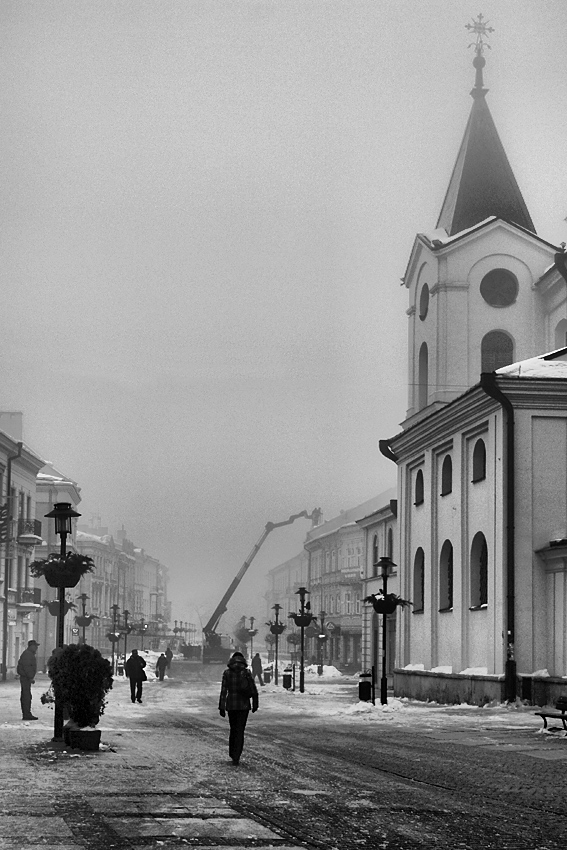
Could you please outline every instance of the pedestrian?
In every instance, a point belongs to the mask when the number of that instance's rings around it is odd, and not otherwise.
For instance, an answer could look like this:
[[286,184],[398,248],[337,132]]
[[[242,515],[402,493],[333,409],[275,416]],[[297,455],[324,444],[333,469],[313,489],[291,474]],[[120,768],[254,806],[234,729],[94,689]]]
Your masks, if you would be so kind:
[[132,703],[137,702],[142,704],[142,690],[143,682],[147,680],[147,676],[144,670],[146,662],[138,653],[137,649],[133,649],[130,657],[125,664],[125,672],[130,681],[131,699]]
[[261,659],[260,654],[256,653],[252,660],[251,665],[253,680],[257,677],[259,682],[262,687],[264,686],[263,676],[262,675],[263,671]]
[[171,662],[173,657],[173,653],[170,647],[168,646],[165,652],[165,656],[167,661],[167,668],[169,671],[171,664]]
[[166,669],[168,667],[166,655],[162,652],[157,660],[156,665],[156,675],[158,675],[160,681],[163,681]]
[[31,706],[32,700],[31,685],[35,683],[35,677],[37,670],[37,649],[39,645],[34,639],[28,641],[27,649],[23,651],[18,661],[16,672],[20,679],[21,693],[20,698],[23,720],[37,720],[38,718],[31,713]]
[[227,712],[230,726],[229,743],[229,755],[235,766],[239,764],[244,742],[244,733],[250,709],[250,700],[252,700],[252,712],[257,712],[259,699],[257,689],[251,673],[247,668],[247,663],[242,653],[237,651],[231,657],[223,674],[219,702],[219,715],[224,718]]

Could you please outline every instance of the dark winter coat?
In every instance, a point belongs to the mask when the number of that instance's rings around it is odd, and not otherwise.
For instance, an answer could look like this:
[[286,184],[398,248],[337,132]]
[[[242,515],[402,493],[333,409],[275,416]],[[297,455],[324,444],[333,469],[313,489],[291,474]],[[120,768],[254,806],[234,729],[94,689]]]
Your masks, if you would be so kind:
[[146,666],[146,662],[140,655],[131,655],[125,663],[125,671],[128,678],[135,681],[145,681],[147,677],[143,668]]
[[262,675],[262,665],[261,658],[258,654],[253,657],[251,664],[252,673],[255,675]]
[[37,670],[37,661],[36,654],[30,649],[24,650],[19,659],[16,672],[20,677],[31,681],[34,680]]
[[252,708],[254,712],[258,707],[258,692],[254,681],[245,661],[239,658],[231,658],[223,674],[219,702],[219,711],[232,710],[250,710],[250,700],[252,700]]

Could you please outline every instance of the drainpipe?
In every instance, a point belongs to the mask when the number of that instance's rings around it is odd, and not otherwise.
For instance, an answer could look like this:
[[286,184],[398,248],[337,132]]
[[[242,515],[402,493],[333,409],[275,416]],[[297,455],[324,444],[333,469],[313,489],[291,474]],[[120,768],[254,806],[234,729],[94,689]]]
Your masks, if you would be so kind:
[[7,524],[7,537],[5,545],[4,580],[3,621],[2,673],[2,682],[7,680],[8,631],[8,617],[9,609],[8,602],[9,588],[11,580],[11,559],[12,553],[11,549],[12,541],[11,533],[12,529],[12,515],[13,507],[11,495],[12,475],[12,462],[21,456],[23,446],[23,442],[17,442],[17,453],[7,458],[7,516],[6,520]]
[[480,381],[480,385],[484,392],[499,403],[503,408],[505,415],[505,426],[506,440],[504,449],[505,455],[505,475],[506,489],[505,498],[506,550],[506,580],[507,588],[506,611],[506,627],[507,637],[505,679],[505,697],[508,702],[514,702],[517,694],[517,677],[514,645],[515,639],[515,464],[514,460],[515,444],[514,410],[511,402],[497,386],[495,373],[482,372]]

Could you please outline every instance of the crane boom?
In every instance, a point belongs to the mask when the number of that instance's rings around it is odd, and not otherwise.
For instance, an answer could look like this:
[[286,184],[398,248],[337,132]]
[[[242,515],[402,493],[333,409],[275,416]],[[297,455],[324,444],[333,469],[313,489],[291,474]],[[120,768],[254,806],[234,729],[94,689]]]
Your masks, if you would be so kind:
[[244,562],[206,624],[203,628],[203,632],[207,643],[211,643],[211,638],[214,638],[219,623],[222,616],[225,612],[229,601],[265,540],[273,529],[291,524],[297,519],[303,517],[313,520],[319,517],[321,513],[320,509],[314,509],[310,515],[306,510],[291,516],[286,520],[276,523],[268,522],[258,540],[255,544],[247,558]]

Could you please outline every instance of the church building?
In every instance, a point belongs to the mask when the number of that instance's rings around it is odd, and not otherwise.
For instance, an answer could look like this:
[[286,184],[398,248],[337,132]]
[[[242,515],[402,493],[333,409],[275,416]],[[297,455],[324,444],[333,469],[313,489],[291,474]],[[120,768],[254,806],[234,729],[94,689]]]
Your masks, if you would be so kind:
[[486,29],[479,18],[474,60],[475,74],[471,112],[435,229],[417,234],[403,280],[408,292],[408,411],[400,433],[379,442],[382,453],[398,465],[397,563],[400,595],[414,604],[398,616],[395,681],[396,695],[450,702],[478,703],[522,697],[537,703],[552,701],[567,688],[567,277],[564,246],[556,247],[537,234],[489,110],[484,83]]

